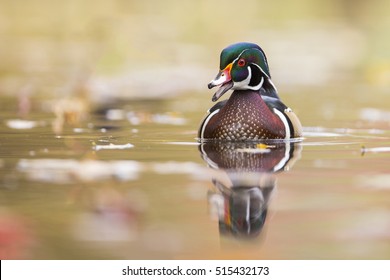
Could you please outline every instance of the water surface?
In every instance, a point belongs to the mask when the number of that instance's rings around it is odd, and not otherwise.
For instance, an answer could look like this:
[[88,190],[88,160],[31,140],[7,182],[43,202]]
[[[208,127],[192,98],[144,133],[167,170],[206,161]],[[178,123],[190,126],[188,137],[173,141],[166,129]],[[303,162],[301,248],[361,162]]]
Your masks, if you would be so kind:
[[305,127],[304,139],[295,143],[283,143],[263,145],[199,144],[196,138],[197,125],[203,114],[201,110],[182,112],[171,110],[177,102],[191,102],[193,95],[186,95],[179,100],[126,102],[94,110],[85,118],[72,123],[78,116],[69,116],[58,129],[58,116],[38,110],[25,118],[19,118],[12,109],[15,104],[11,100],[2,112],[0,151],[1,206],[0,213],[2,258],[65,259],[157,259],[201,259],[205,258],[240,259],[385,259],[389,257],[389,181],[388,164],[390,148],[390,134],[388,130],[369,128]]
[[[305,1],[245,1],[245,13],[241,2],[225,0],[222,5],[217,1],[132,1],[57,1],[39,0],[26,2],[3,0],[0,16],[0,259],[390,259],[390,169],[390,78],[389,1]],[[196,139],[198,126],[207,109],[213,105],[207,83],[217,74],[219,53],[225,46],[240,41],[251,41],[259,44],[266,52],[273,80],[283,101],[295,111],[304,126],[304,137],[297,143],[226,145],[200,145]]]

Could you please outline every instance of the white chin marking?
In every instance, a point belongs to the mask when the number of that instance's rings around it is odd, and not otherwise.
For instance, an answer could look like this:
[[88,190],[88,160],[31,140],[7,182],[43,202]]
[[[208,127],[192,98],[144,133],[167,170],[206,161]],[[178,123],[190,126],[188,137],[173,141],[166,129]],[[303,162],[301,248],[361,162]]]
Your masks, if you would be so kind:
[[252,76],[252,72],[250,67],[249,66],[247,67],[248,71],[248,75],[246,79],[242,81],[238,82],[234,82],[233,90],[236,89],[242,90],[245,89],[255,90],[259,90],[263,84],[264,80],[264,78],[262,77],[260,82],[258,85],[254,86],[249,86],[250,81]]
[[242,81],[238,82],[234,82],[234,85],[232,89],[237,89],[241,90],[246,89],[250,89],[249,84],[252,74],[250,67],[249,66],[247,67],[248,71],[248,75],[246,79]]
[[209,83],[213,85],[213,86],[217,86],[222,84],[226,82],[227,80],[226,75],[221,76],[223,75],[221,75],[217,80],[213,80]]

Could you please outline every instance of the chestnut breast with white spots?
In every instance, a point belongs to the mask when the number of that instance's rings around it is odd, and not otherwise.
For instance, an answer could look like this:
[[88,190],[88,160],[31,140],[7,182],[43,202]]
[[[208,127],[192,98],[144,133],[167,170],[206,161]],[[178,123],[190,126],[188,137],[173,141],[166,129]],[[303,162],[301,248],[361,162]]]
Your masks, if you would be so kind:
[[253,91],[234,91],[224,107],[223,107],[215,114],[211,118],[208,122],[203,137],[208,139],[239,140],[277,139],[282,139],[286,138],[286,129],[282,121],[265,103],[260,95]]

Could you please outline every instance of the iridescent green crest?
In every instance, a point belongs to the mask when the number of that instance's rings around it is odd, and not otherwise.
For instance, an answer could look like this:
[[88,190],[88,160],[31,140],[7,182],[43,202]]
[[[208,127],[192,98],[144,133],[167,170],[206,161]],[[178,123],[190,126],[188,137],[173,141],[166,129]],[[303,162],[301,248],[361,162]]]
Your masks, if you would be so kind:
[[229,46],[222,50],[220,58],[220,70],[226,69],[226,66],[239,58],[244,58],[248,62],[254,63],[261,67],[265,74],[270,78],[270,75],[267,60],[264,52],[257,44],[244,42],[233,44]]

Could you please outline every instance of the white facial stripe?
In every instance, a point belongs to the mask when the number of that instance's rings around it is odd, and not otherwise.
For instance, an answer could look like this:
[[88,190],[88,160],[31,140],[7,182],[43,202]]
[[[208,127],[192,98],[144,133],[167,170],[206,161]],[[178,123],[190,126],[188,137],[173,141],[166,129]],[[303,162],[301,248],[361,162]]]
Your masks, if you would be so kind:
[[204,139],[204,135],[205,129],[209,121],[212,117],[213,116],[218,113],[220,109],[218,109],[208,115],[205,120],[203,124],[203,125],[200,135],[201,139]]
[[238,55],[236,59],[233,60],[232,64],[234,64],[241,56],[246,50],[249,50],[247,49],[244,50]]
[[290,129],[289,124],[285,115],[281,112],[275,108],[273,109],[276,115],[280,118],[284,125],[285,129],[285,139],[290,139],[291,135],[291,133]]
[[232,89],[246,89],[251,88],[248,85],[250,81],[252,74],[252,72],[249,66],[247,67],[248,71],[248,75],[246,79],[242,81],[238,82],[234,82],[234,85]]
[[[255,86],[249,86],[250,81],[252,76],[252,72],[250,67],[249,66],[247,67],[248,71],[248,76],[245,80],[238,82],[234,82],[234,86],[232,88],[233,90],[238,89],[242,89],[259,90],[262,86],[264,82],[264,78],[263,76],[259,84]],[[274,88],[276,91],[276,88],[270,79],[270,78],[264,71],[260,66],[254,63],[249,63],[252,65],[256,66],[268,79],[270,83]],[[238,55],[236,59],[233,60],[232,64],[233,64],[238,60],[239,60],[241,56],[244,52],[248,50],[249,49],[245,49]],[[213,81],[211,82],[215,83],[218,81]],[[220,77],[219,81],[222,77]],[[267,61],[266,64],[267,66]]]
[[259,68],[259,69],[266,77],[270,79],[270,78],[259,65],[258,65],[254,63],[250,63],[253,65]]
[[[266,74],[262,68],[258,65],[254,63],[250,63],[253,65],[257,66],[264,75],[270,79],[269,75]],[[241,56],[244,52],[248,50],[249,49],[246,49],[242,51],[235,60],[234,59],[232,63],[234,64],[234,62],[236,62]],[[268,68],[268,64],[265,58],[265,63]]]
[[260,82],[258,85],[254,86],[249,86],[250,81],[252,76],[252,71],[250,67],[249,66],[247,67],[248,71],[248,75],[246,79],[242,81],[238,82],[234,82],[234,85],[232,89],[246,89],[255,90],[259,90],[263,84],[264,80],[264,78],[262,77]]

